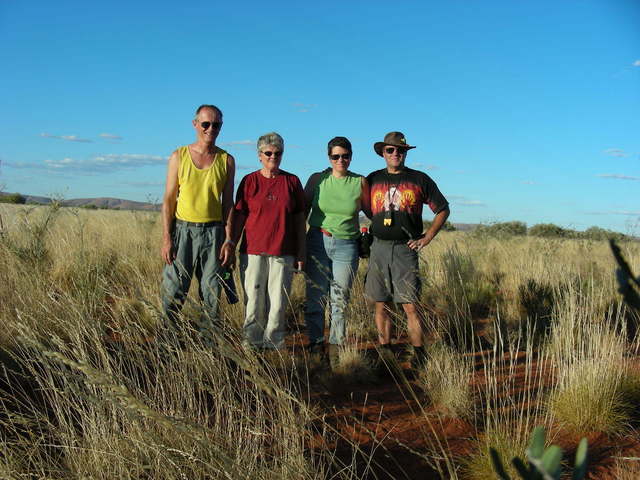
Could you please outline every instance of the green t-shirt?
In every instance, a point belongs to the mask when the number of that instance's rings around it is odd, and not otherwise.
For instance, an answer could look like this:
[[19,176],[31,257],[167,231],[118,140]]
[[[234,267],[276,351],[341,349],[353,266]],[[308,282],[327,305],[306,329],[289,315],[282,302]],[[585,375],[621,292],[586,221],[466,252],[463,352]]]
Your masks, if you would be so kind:
[[337,178],[332,175],[330,168],[320,173],[320,179],[314,190],[309,224],[311,227],[322,228],[338,238],[345,239],[352,239],[357,238],[359,231],[359,212],[361,208],[360,202],[362,187],[362,176],[349,171],[345,177]]

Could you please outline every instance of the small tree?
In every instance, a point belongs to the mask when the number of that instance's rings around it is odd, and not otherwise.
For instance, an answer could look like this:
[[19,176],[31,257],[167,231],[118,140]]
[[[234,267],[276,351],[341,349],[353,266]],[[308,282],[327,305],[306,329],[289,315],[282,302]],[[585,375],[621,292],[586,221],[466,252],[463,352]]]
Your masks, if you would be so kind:
[[481,225],[475,229],[475,233],[483,235],[488,235],[497,237],[512,236],[523,236],[527,234],[527,228],[525,222],[515,221],[504,222],[487,225]]

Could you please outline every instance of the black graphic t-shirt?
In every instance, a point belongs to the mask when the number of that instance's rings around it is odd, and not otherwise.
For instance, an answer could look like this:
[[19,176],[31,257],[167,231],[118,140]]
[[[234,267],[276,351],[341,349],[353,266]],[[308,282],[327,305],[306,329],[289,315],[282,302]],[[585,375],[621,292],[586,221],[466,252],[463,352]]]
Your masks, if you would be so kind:
[[371,232],[375,237],[385,240],[406,240],[419,238],[423,232],[422,214],[423,204],[427,204],[430,208],[436,214],[448,206],[448,202],[439,190],[435,182],[425,173],[405,167],[401,173],[395,174],[389,174],[385,168],[371,173],[367,178],[370,186],[372,218]]

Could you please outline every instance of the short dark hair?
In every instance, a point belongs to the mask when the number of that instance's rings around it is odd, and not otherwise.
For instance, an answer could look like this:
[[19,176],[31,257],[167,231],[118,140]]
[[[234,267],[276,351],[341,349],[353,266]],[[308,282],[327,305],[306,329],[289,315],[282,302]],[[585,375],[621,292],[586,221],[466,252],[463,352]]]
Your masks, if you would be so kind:
[[352,153],[352,146],[350,141],[346,137],[338,136],[331,139],[328,143],[328,154],[331,154],[332,148],[335,147],[341,147],[345,149],[350,153]]
[[222,112],[217,106],[208,104],[203,104],[198,107],[195,113],[195,115],[194,119],[197,119],[200,112],[204,109],[210,109],[215,110],[217,114],[222,120],[223,114]]

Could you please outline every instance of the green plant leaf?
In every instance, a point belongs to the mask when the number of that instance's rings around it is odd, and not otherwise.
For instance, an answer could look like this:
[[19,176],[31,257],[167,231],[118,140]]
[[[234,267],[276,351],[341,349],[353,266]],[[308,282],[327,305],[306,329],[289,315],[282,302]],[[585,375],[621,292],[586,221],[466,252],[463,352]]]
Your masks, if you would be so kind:
[[545,436],[546,436],[544,428],[539,426],[532,431],[529,447],[527,453],[529,457],[538,458],[542,458],[544,452]]
[[545,451],[542,457],[542,465],[544,472],[554,478],[559,478],[560,471],[561,465],[562,453],[562,449],[556,445],[552,445]]
[[582,438],[577,449],[575,459],[575,465],[572,477],[573,480],[579,480],[583,479],[586,474],[588,461],[587,460],[588,442],[586,438]]

